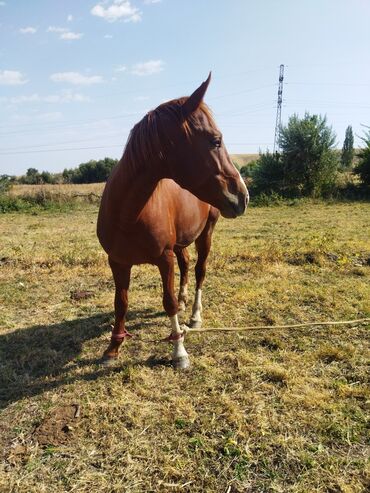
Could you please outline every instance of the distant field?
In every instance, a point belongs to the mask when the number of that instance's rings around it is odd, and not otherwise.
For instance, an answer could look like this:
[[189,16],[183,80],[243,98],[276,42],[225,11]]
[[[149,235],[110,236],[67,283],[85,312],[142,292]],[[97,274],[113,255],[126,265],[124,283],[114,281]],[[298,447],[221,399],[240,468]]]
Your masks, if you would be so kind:
[[[129,298],[128,329],[136,336],[125,345],[114,369],[101,367],[98,360],[110,337],[114,287],[105,256],[96,238],[97,205],[87,204],[74,211],[0,215],[0,491],[6,493],[74,492],[83,493],[161,493],[176,492],[199,493],[364,493],[368,491],[367,460],[369,456],[367,418],[369,398],[368,382],[368,331],[365,326],[332,327],[189,335],[185,342],[193,364],[189,372],[175,373],[169,364],[170,346],[155,342],[169,334],[170,329],[161,304],[161,284],[157,269],[151,266],[134,267]],[[299,205],[249,209],[246,215],[235,220],[221,220],[216,228],[204,291],[204,324],[209,327],[348,319],[370,316],[370,205],[365,203],[343,204],[308,203]]]
[[24,196],[30,196],[41,193],[49,194],[53,196],[64,195],[67,197],[77,197],[82,194],[86,195],[93,194],[101,195],[102,191],[104,187],[104,183],[97,183],[93,184],[58,184],[54,185],[50,184],[34,185],[24,185],[22,184],[13,186],[10,191],[10,195],[19,197]]
[[234,154],[230,156],[231,158],[240,168],[248,164],[252,161],[256,160],[259,158],[259,154]]

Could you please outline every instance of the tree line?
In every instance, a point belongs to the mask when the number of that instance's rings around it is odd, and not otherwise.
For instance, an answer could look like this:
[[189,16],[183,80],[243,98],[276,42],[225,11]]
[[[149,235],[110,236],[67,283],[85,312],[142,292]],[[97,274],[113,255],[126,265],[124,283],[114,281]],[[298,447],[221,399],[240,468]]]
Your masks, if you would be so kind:
[[24,184],[53,184],[70,183],[75,184],[94,183],[105,182],[109,176],[113,168],[119,160],[106,157],[106,158],[99,160],[91,160],[85,163],[81,163],[77,168],[66,169],[61,173],[52,173],[45,171],[40,172],[35,168],[29,168],[26,173],[26,174],[19,177],[9,177],[9,181]]
[[280,151],[273,153],[261,153],[258,159],[241,168],[240,172],[248,183],[253,195],[277,195],[283,197],[328,197],[341,193],[354,196],[368,194],[370,183],[370,131],[365,132],[362,138],[363,146],[356,154],[354,147],[354,140],[352,126],[347,127],[341,153],[335,148],[336,136],[332,129],[327,123],[326,117],[306,113],[302,119],[295,115],[289,118],[288,124],[280,128],[278,143]]

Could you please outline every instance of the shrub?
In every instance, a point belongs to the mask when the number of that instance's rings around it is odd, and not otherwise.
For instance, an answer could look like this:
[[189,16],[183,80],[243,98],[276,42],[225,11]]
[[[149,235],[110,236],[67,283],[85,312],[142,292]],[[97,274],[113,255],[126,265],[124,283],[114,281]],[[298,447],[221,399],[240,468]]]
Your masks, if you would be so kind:
[[355,168],[355,172],[359,175],[361,180],[365,186],[370,186],[370,131],[367,131],[362,139],[365,144],[365,147],[361,149],[358,155],[359,160],[358,164]]
[[240,173],[242,177],[247,178],[251,178],[253,174],[253,170],[256,166],[258,162],[258,160],[254,160],[245,165],[240,168]]
[[338,158],[333,148],[335,143],[335,135],[331,127],[327,126],[326,117],[306,113],[303,119],[299,119],[297,115],[293,115],[289,120],[288,125],[280,129],[279,143],[282,150],[283,170],[284,180],[287,187],[299,194],[306,196],[316,197],[327,193],[334,188],[338,166]]
[[284,172],[283,163],[280,155],[276,153],[274,155],[268,152],[265,154],[261,154],[254,167],[252,168],[251,173],[253,181],[251,187],[252,192],[258,194],[262,193],[266,194],[277,193],[282,193],[284,189]]

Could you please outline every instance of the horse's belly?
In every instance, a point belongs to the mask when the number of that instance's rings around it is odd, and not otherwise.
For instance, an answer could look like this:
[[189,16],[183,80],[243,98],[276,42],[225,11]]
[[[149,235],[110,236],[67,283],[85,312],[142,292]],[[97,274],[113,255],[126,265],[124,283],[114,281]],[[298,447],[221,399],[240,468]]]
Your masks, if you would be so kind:
[[193,213],[189,215],[182,215],[182,217],[178,218],[176,225],[176,245],[181,246],[187,246],[196,240],[202,232],[206,224],[208,218],[208,214],[209,206],[205,204],[207,207],[203,208],[202,206],[198,211],[193,211]]

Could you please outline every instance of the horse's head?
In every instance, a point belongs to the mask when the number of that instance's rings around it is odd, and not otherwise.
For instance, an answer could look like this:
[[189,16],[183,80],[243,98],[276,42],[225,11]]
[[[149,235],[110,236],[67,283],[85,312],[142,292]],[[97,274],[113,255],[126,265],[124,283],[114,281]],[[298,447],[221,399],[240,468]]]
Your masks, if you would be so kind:
[[169,175],[182,187],[188,190],[201,200],[210,204],[219,209],[222,215],[227,218],[234,218],[244,213],[249,200],[249,196],[247,188],[239,173],[233,164],[227,151],[220,131],[217,127],[208,108],[203,101],[212,74],[200,86],[191,96],[166,103],[159,108],[163,108],[168,105],[166,113],[179,112],[181,125],[173,125],[173,118],[168,118],[163,130],[170,140],[171,144],[166,153]]

